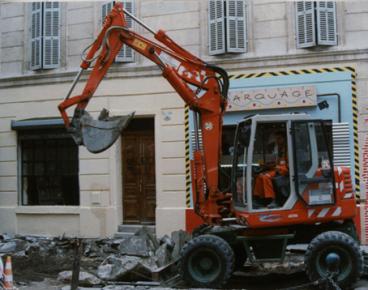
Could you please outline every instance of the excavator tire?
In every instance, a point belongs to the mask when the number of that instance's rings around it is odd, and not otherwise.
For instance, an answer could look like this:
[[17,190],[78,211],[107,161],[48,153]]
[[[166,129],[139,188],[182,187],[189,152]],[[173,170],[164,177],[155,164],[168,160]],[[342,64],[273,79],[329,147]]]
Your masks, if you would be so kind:
[[364,268],[363,275],[364,277],[368,277],[368,253],[364,251],[363,252],[364,264]]
[[188,242],[183,248],[181,254],[181,259],[179,265],[179,273],[182,279],[191,287],[210,288],[218,288],[224,286],[230,278],[234,269],[234,252],[228,243],[223,239],[214,235],[201,235]]
[[[347,288],[357,281],[363,272],[363,256],[357,241],[350,236],[342,232],[336,231],[329,231],[320,234],[311,241],[306,252],[305,261],[307,275],[311,281],[314,281],[325,278],[329,275],[329,270],[327,264],[327,256],[331,254],[339,257],[339,261],[336,275],[333,280],[343,289]],[[322,288],[323,284],[320,285]]]

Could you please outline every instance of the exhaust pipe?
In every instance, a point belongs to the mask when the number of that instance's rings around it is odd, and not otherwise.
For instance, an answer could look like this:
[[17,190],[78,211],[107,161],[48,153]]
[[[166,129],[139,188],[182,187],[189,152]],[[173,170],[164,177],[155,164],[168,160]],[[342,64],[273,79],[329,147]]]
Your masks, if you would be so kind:
[[94,120],[90,114],[86,111],[81,109],[76,109],[70,125],[67,130],[71,135],[77,145],[83,145],[92,153],[99,153],[111,147],[116,140],[120,135],[122,131],[126,128],[133,117],[135,112],[125,116],[109,116],[109,111],[105,109],[101,110],[98,120]]

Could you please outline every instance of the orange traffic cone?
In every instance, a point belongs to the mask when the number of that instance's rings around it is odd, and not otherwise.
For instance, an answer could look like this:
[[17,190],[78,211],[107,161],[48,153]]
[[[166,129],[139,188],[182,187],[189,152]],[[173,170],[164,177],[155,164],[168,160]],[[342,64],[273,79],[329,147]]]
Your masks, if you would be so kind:
[[4,274],[4,279],[3,288],[6,289],[14,289],[13,286],[13,277],[12,270],[11,257],[9,256],[7,256],[5,265]]

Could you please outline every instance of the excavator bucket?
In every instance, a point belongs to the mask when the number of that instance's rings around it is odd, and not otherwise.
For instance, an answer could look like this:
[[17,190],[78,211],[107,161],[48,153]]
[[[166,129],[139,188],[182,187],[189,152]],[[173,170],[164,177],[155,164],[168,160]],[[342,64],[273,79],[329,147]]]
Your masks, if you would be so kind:
[[109,117],[109,112],[105,109],[103,109],[100,114],[97,120],[94,120],[88,112],[83,110],[79,111],[76,111],[71,123],[69,130],[75,142],[79,145],[84,145],[91,153],[99,153],[109,148],[116,140],[127,126],[134,115],[134,112],[125,116],[117,116]]

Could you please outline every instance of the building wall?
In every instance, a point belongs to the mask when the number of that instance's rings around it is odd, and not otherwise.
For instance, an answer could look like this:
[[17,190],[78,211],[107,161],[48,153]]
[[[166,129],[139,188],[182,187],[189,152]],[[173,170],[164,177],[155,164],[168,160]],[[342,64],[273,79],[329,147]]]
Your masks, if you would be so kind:
[[[3,2],[0,7],[0,212],[0,231],[23,233],[62,234],[88,236],[111,236],[122,221],[121,150],[120,140],[107,151],[96,155],[89,154],[84,148],[80,148],[80,207],[33,207],[19,206],[17,172],[17,132],[10,130],[10,121],[36,117],[58,116],[57,105],[66,93],[79,65],[81,52],[97,36],[101,22],[101,2],[61,2],[61,64],[58,69],[35,71],[29,70],[29,45],[30,34],[29,3]],[[154,29],[163,29],[180,44],[206,61],[223,66],[231,74],[343,66],[355,66],[357,73],[358,101],[360,119],[368,116],[368,68],[367,63],[368,49],[368,5],[365,1],[337,2],[337,14],[339,42],[338,46],[322,48],[296,49],[294,3],[285,1],[258,0],[248,1],[248,52],[243,54],[229,54],[221,56],[208,56],[208,1],[196,0],[177,1],[161,0],[136,0],[136,15]],[[95,114],[105,106],[115,114],[123,114],[134,110],[138,116],[154,116],[155,120],[157,201],[156,220],[158,235],[185,227],[185,181],[184,104],[161,76],[159,70],[143,57],[136,55],[135,63],[114,64],[87,109]],[[359,140],[365,139],[365,127],[360,121],[359,128]],[[141,27],[135,27],[139,33],[149,36]],[[360,167],[368,165],[361,157]],[[74,92],[80,91],[83,85],[82,81]],[[165,121],[168,111],[171,117],[170,121]]]

